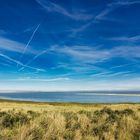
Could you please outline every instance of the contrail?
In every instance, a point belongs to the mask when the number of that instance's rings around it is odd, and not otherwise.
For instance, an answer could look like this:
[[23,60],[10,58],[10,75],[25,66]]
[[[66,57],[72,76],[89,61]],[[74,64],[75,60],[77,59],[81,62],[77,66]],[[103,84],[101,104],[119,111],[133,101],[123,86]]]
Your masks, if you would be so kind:
[[26,66],[27,68],[29,64],[30,64],[36,59],[40,56],[47,52],[47,50],[45,50],[41,52],[35,56],[29,61],[25,64],[25,66],[23,66],[23,67],[19,69],[19,71],[23,70],[25,67]]
[[[33,38],[35,34],[39,28],[41,24],[42,23],[38,24],[34,31],[33,32],[30,38],[29,39],[29,40],[26,45],[21,56],[20,55],[20,60],[21,60],[25,53],[29,45]],[[17,66],[18,68],[18,63]]]
[[21,66],[24,67],[32,69],[38,71],[46,71],[43,69],[41,69],[29,66],[25,65],[19,61],[12,58],[8,56],[1,53],[0,52],[0,57],[2,57],[7,60],[11,62]]
[[22,56],[23,56],[27,49],[35,34],[39,28],[41,24],[38,24],[34,31],[33,32],[30,38],[23,51]]

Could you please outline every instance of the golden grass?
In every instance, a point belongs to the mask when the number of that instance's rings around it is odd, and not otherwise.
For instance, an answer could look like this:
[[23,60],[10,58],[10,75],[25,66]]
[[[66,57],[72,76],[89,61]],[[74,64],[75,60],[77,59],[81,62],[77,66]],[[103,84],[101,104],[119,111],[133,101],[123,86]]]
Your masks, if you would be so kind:
[[0,100],[0,140],[140,140],[140,104],[91,104],[53,103],[44,103],[22,102]]

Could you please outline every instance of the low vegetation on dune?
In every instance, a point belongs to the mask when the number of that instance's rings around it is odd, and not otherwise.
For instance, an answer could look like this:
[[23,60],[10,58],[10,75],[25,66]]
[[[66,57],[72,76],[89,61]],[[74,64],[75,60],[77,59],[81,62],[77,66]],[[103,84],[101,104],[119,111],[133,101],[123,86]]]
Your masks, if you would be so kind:
[[[114,105],[100,105],[98,108],[97,105],[91,105],[86,106],[74,105],[74,107],[69,105],[55,105],[51,104],[45,108],[44,105],[40,105],[40,110],[36,110],[21,108],[19,107],[23,106],[19,103],[13,104],[15,103],[8,103],[11,104],[11,108],[9,109],[2,108],[2,104],[0,104],[1,111],[0,112],[0,140],[140,140],[140,105],[133,105],[128,108],[129,105],[125,106],[125,107],[121,104],[116,107],[111,107]],[[31,106],[28,103],[27,106]],[[73,109],[77,107],[79,109]]]

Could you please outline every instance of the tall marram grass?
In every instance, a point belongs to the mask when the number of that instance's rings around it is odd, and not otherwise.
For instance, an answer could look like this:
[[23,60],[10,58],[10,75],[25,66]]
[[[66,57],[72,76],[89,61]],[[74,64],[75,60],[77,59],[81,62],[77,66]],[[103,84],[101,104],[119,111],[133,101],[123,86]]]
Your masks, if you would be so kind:
[[66,106],[64,110],[35,111],[29,110],[10,110],[0,111],[0,140],[140,140],[140,108],[134,110],[132,109],[113,109],[108,107],[104,107],[99,109],[93,110],[82,110],[82,107],[79,111],[66,110],[70,106]]

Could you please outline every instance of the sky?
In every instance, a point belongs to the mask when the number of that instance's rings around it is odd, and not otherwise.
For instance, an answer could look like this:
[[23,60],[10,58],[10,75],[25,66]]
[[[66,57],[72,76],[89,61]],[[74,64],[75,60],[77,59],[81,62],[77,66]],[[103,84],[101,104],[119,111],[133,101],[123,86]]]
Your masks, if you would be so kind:
[[95,90],[140,90],[140,0],[63,0],[1,0],[0,3],[0,90],[20,90],[43,91]]

